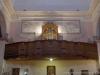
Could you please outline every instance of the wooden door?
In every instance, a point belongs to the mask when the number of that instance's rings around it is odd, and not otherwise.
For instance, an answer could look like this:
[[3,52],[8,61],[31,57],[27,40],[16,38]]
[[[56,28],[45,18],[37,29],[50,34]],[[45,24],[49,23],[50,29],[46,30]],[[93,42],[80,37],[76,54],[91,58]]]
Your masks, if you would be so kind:
[[13,68],[12,71],[12,75],[19,75],[20,69],[21,68]]
[[47,75],[56,75],[56,70],[55,66],[47,66]]

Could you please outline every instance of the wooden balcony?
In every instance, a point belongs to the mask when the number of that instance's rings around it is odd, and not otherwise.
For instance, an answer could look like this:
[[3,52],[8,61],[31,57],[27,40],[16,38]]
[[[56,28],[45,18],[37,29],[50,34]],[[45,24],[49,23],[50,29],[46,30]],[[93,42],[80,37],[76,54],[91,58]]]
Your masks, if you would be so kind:
[[50,57],[54,57],[54,58],[67,60],[74,59],[98,59],[97,47],[95,43],[93,44],[89,43],[75,42],[68,41],[62,40],[35,40],[37,41],[27,42],[19,42],[10,44],[6,44],[5,51],[5,57],[6,61],[8,59],[26,59],[30,60],[33,59],[31,60],[36,59],[44,59]]

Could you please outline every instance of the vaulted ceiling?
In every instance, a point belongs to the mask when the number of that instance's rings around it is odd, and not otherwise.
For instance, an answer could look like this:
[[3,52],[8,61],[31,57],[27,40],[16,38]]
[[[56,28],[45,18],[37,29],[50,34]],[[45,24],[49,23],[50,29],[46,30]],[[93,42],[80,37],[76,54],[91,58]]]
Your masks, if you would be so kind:
[[68,16],[72,17],[75,16],[73,17],[77,16],[75,17],[80,16],[87,16],[92,14],[94,10],[97,6],[98,5],[100,0],[2,0],[4,3],[5,4],[4,7],[6,7],[6,10],[7,8],[9,12],[12,13],[12,8],[14,12],[15,10],[15,14],[18,16],[22,16],[20,17],[25,16],[23,17],[27,16],[25,17],[34,16],[32,17],[37,16],[35,17],[39,16],[44,16],[42,17],[46,16],[51,15],[55,16],[53,15],[61,16],[65,16],[63,17],[67,16],[68,18]]

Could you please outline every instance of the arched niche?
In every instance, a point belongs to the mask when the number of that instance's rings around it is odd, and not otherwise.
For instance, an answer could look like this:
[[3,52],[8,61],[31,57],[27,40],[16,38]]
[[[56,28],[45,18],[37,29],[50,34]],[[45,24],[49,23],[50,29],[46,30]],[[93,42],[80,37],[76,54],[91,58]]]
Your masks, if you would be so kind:
[[0,9],[0,38],[5,38],[6,34],[6,23],[4,15],[2,11]]

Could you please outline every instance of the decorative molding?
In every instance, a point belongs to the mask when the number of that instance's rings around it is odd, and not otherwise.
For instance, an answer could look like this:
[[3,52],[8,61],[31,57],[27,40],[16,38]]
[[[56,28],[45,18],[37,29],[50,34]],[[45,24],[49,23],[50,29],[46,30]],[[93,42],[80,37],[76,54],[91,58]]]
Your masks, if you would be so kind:
[[88,16],[87,12],[85,10],[84,12],[78,11],[44,11],[46,12],[42,11],[16,11],[16,13],[18,16],[19,17],[77,17],[84,16]]
[[7,13],[7,16],[12,19],[12,18],[16,16],[16,13],[13,7],[11,0],[7,0],[6,2],[6,0],[2,0],[1,2],[2,6],[2,11],[4,11],[4,13]]
[[90,14],[92,15],[92,14],[100,2],[100,0],[91,0],[89,11]]

